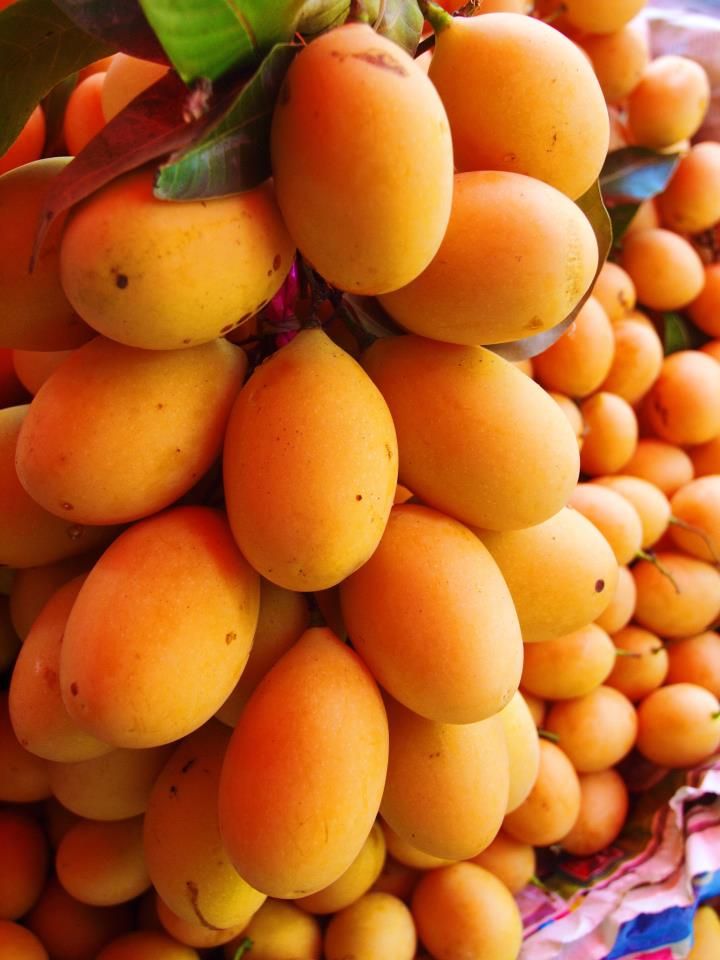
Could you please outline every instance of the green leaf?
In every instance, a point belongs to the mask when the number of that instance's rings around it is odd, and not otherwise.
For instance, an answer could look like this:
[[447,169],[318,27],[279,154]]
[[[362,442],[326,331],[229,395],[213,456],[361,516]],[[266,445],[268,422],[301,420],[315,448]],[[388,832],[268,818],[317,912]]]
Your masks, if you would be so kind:
[[307,35],[314,35],[341,22],[347,14],[350,0],[232,0],[139,0],[148,20],[178,73],[187,83],[200,77],[215,80],[231,70],[255,67],[275,44],[291,41],[297,32]]
[[608,212],[612,223],[613,243],[613,247],[620,247],[620,242],[632,220],[639,209],[640,203],[620,203],[616,204],[608,205]]
[[146,18],[138,0],[53,0],[73,22],[88,34],[112,44],[115,49],[140,58],[165,63],[169,62]]
[[708,339],[688,320],[676,312],[666,312],[661,315],[664,352],[666,356],[673,353],[684,350],[695,349]]
[[424,19],[416,0],[386,0],[384,15],[376,27],[377,32],[398,44],[412,56],[414,55],[421,37],[424,23]]
[[0,115],[2,122],[0,133],[0,156],[4,153],[15,140],[35,106],[61,81],[95,60],[112,54],[115,50],[112,46],[83,32],[50,0],[19,0],[0,13]]
[[243,957],[252,950],[253,942],[249,937],[245,937],[238,945],[233,956],[233,960],[242,960]]
[[618,202],[641,202],[655,196],[664,190],[672,176],[680,160],[680,154],[664,154],[642,147],[628,147],[609,153],[600,175],[600,186],[604,200],[614,200]]
[[134,100],[105,126],[95,138],[56,176],[46,197],[36,238],[33,259],[37,256],[47,230],[57,216],[119,176],[180,148],[204,135],[209,127],[227,108],[227,102],[221,99],[212,105],[206,114],[195,119],[189,118],[186,107],[190,94],[175,73],[169,72]]
[[487,348],[509,360],[514,361],[531,358],[542,352],[558,340],[571,324],[591,294],[599,272],[609,253],[612,242],[612,227],[610,218],[601,194],[599,180],[585,193],[576,202],[588,219],[594,231],[598,247],[598,266],[592,282],[585,293],[571,313],[559,324],[549,330],[515,341],[499,344],[489,345]]
[[155,186],[155,194],[159,199],[182,200],[222,196],[250,189],[267,179],[271,174],[269,139],[274,104],[289,66],[301,46],[295,44],[278,44],[271,50],[256,73],[241,91],[225,116],[204,138],[190,148],[171,158],[170,162],[160,169]]

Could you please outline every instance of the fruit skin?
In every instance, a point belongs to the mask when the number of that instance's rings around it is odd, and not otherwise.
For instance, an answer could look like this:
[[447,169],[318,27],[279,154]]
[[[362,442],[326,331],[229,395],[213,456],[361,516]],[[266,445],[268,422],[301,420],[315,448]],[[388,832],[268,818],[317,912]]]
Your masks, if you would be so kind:
[[630,274],[637,290],[638,299],[647,307],[658,310],[673,310],[685,307],[699,295],[704,283],[704,269],[701,259],[689,242],[677,234],[661,228],[632,232],[624,237],[621,258],[622,267]]
[[493,556],[510,590],[520,623],[524,644],[551,640],[578,630],[602,613],[613,595],[617,578],[617,563],[610,546],[595,525],[576,510],[564,508],[549,519],[523,530],[497,532],[478,529],[474,531]]
[[152,196],[154,171],[146,167],[118,178],[75,207],[63,234],[60,256],[62,287],[69,301],[88,324],[107,337],[131,346],[154,350],[182,348],[207,342],[232,330],[262,307],[279,289],[290,268],[295,249],[281,217],[269,181],[242,194],[196,202],[164,202]]
[[201,922],[212,927],[227,928],[248,922],[265,900],[265,896],[248,885],[234,868],[222,844],[217,809],[217,798],[223,761],[231,733],[218,722],[212,720],[178,745],[155,781],[144,818],[143,847],[149,876],[156,890],[173,912],[189,923]]
[[114,55],[108,65],[101,96],[103,117],[108,122],[140,94],[168,72],[166,65],[119,53]]
[[352,957],[362,960],[373,960],[390,956],[395,960],[411,960],[416,954],[417,937],[414,922],[409,910],[397,897],[379,892],[373,892],[364,896],[332,918],[326,930],[324,947],[326,960],[341,960]]
[[366,840],[379,809],[388,763],[388,727],[384,706],[374,679],[359,657],[326,628],[312,628],[279,660],[256,688],[235,728],[223,766],[219,791],[219,817],[224,845],[239,873],[255,888],[277,898],[296,898],[321,890],[339,877],[352,863]]
[[199,954],[191,948],[176,941],[163,933],[146,930],[137,930],[120,937],[105,946],[97,956],[97,960],[199,960]]
[[609,121],[603,95],[590,63],[581,51],[558,31],[537,19],[503,12],[476,17],[454,19],[451,26],[439,33],[429,71],[446,108],[452,132],[456,166],[460,171],[484,169],[503,170],[525,174],[546,182],[576,200],[596,179],[604,161],[609,141]]
[[423,718],[387,697],[386,702],[390,735],[390,750],[387,779],[380,810],[383,817],[400,836],[423,851],[439,858],[458,860],[474,856],[491,843],[500,828],[506,810],[509,785],[509,762],[502,721],[497,715],[473,724],[441,724]]
[[675,768],[692,767],[704,761],[720,747],[720,702],[710,691],[691,683],[675,683],[659,688],[648,695],[638,707],[638,719],[639,723],[637,749],[647,758],[660,766]]
[[638,624],[664,638],[687,637],[708,629],[720,613],[720,574],[714,566],[698,559],[670,551],[656,551],[657,566],[643,559],[633,566],[633,570],[637,591],[635,618]]
[[720,699],[720,635],[713,629],[693,636],[679,639],[668,645],[666,657],[669,661],[667,677],[669,683],[689,682],[703,687]]
[[590,224],[580,208],[554,188],[538,180],[517,173],[497,171],[475,171],[456,174],[450,220],[438,252],[424,271],[407,285],[379,298],[384,308],[405,330],[445,342],[473,345],[507,342],[546,330],[563,321],[577,305],[594,278],[598,260],[597,242]]
[[671,501],[673,516],[694,529],[675,524],[670,529],[670,536],[679,549],[691,555],[712,563],[717,563],[720,559],[720,476],[710,475],[695,479],[676,492]]
[[639,82],[649,61],[649,53],[648,44],[641,29],[637,29],[635,24],[627,24],[611,32],[601,34],[593,32],[578,39],[579,45],[589,56],[606,100],[607,104],[615,104],[624,99]]
[[[223,514],[207,507],[177,507],[140,522],[127,529],[102,556],[84,582],[66,625],[60,664],[61,692],[67,710],[80,726],[115,747],[151,747],[177,740],[208,720],[232,691],[248,658],[259,610],[259,578],[235,546]],[[113,610],[113,619],[108,622],[107,611]]]
[[581,793],[577,774],[572,764],[564,752],[552,742],[540,738],[540,768],[536,782],[526,800],[517,809],[506,816],[502,829],[516,840],[536,846],[545,846],[560,841],[574,825],[579,814]]
[[671,145],[694,135],[700,127],[707,111],[710,98],[710,84],[707,74],[701,65],[685,56],[665,55],[653,59],[647,66],[640,81],[628,98],[628,124],[635,142],[647,147],[659,148]]
[[38,105],[34,108],[14,142],[10,146],[0,157],[0,175],[39,159],[42,155],[46,134],[46,120],[42,106]]
[[627,788],[619,774],[613,768],[599,772],[582,774],[579,778],[581,793],[580,812],[573,829],[559,842],[563,849],[576,856],[588,856],[597,853],[614,842],[624,825],[629,805]]
[[[585,696],[557,702],[552,706],[545,721],[547,730],[558,735],[560,748],[566,753],[576,770],[581,773],[592,773],[607,769],[622,760],[631,750],[635,742],[638,725],[635,709],[629,700],[616,689],[601,684]],[[603,731],[602,739],[597,738],[597,732],[601,727]]]
[[528,645],[525,650],[522,681],[523,687],[540,697],[553,700],[562,700],[585,695],[604,682],[612,670],[616,656],[613,644],[606,632],[594,623],[589,623],[584,627],[569,634],[538,644]]
[[656,200],[664,226],[680,232],[694,234],[712,228],[720,219],[720,143],[708,141],[695,144],[681,160],[670,182]]
[[399,46],[374,32],[368,25],[355,23],[329,31],[304,48],[289,69],[273,115],[271,138],[272,169],[280,208],[299,250],[330,283],[353,293],[377,295],[402,286],[418,275],[435,255],[447,226],[452,194],[452,144],[445,110],[429,78]]
[[595,297],[590,297],[583,306],[569,328],[555,343],[533,359],[537,379],[548,391],[558,391],[572,397],[585,397],[597,389],[610,370],[615,349],[613,328],[603,307]]
[[59,247],[66,220],[65,213],[59,216],[49,230],[32,274],[28,270],[37,225],[46,193],[55,178],[70,161],[70,157],[54,157],[33,162],[0,177],[0,220],[6,227],[0,234],[0,288],[3,292],[3,320],[0,335],[0,346],[32,350],[62,350],[74,347],[90,339],[94,333],[81,319],[66,298],[60,283]]
[[607,679],[606,684],[618,690],[633,702],[637,702],[662,685],[668,676],[668,651],[664,648],[661,640],[654,634],[634,625],[629,625],[618,631],[613,637],[614,645],[621,651],[627,651],[635,656],[618,656],[613,670]]
[[504,732],[509,764],[509,786],[507,808],[506,812],[516,809],[527,797],[535,782],[539,771],[540,754],[538,734],[533,715],[521,691],[516,691],[512,698],[497,715],[502,724]]
[[[397,442],[392,418],[382,395],[355,360],[337,346],[319,329],[305,329],[255,371],[236,399],[225,436],[223,463],[225,493],[229,522],[238,545],[251,564],[269,581],[291,590],[314,591],[334,586],[367,561],[379,543],[392,505],[397,479]],[[358,423],[362,423],[362,436],[358,436]]]
[[11,960],[49,960],[47,951],[39,938],[24,926],[8,920],[0,920],[0,951]]
[[103,546],[110,540],[115,532],[114,528],[89,526],[77,522],[68,516],[61,518],[46,511],[30,496],[21,484],[16,471],[16,455],[18,439],[29,411],[28,404],[0,410],[0,564],[22,569],[33,568],[56,563]]
[[420,938],[436,960],[463,960],[481,957],[485,960],[516,960],[522,941],[522,920],[514,899],[504,884],[488,871],[472,863],[464,862],[424,873],[416,887],[412,899],[411,909]]
[[386,399],[396,428],[401,466],[400,481],[425,503],[471,526],[501,530],[525,528],[544,521],[564,507],[578,478],[579,456],[576,437],[560,407],[535,383],[509,363],[485,348],[440,343],[413,335],[377,340],[364,354],[361,362]]
[[519,684],[522,656],[520,630],[510,593],[493,558],[470,530],[450,518],[419,504],[395,505],[380,545],[367,563],[343,582],[340,589],[343,618],[354,646],[385,690],[411,711],[441,723],[473,723],[497,713],[512,696]]
[[322,933],[317,919],[292,903],[279,900],[268,899],[251,919],[249,923],[237,937],[225,945],[224,954],[226,960],[235,960],[238,948],[247,936],[252,942],[252,949],[255,953],[255,960],[279,960],[283,958],[301,957],[305,960],[320,960],[322,953]]
[[221,339],[186,350],[146,351],[99,337],[75,351],[45,382],[31,404],[19,434],[15,459],[18,478],[32,498],[52,514],[76,524],[119,524],[156,513],[184,495],[211,466],[221,451],[226,423],[248,366],[245,351]]
[[[0,814],[0,842],[3,852],[2,864],[0,868],[0,921],[18,919],[28,912],[40,895],[45,884],[48,862],[48,844],[42,827],[33,817],[17,809],[1,809]],[[0,955],[2,955],[2,937],[0,933]]]
[[686,960],[714,960],[720,947],[720,919],[717,913],[712,907],[705,905],[698,908],[693,921],[693,946]]
[[507,886],[511,893],[517,894],[528,884],[535,873],[536,867],[536,857],[534,848],[530,845],[514,839],[508,834],[501,830],[491,845],[471,860],[495,875]]

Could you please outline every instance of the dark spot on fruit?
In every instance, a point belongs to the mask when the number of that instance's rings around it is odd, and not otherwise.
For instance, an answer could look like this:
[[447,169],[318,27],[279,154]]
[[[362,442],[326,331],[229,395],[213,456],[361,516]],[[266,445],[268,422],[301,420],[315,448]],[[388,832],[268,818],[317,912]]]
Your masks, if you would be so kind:
[[282,260],[280,253],[277,253],[273,259],[272,267],[274,271],[277,271],[280,267]]
[[600,579],[598,579],[595,583],[595,591],[599,593],[603,591],[605,584],[604,580]]
[[61,508],[66,511],[70,511],[74,509],[72,504],[68,502],[61,502]]
[[175,785],[171,785],[169,789],[169,794],[171,798],[173,798],[177,796],[178,790],[176,786]]
[[355,497],[355,500],[359,502],[360,500],[361,502],[363,498],[362,494],[357,493]]
[[163,409],[164,405],[163,403],[157,403],[156,405],[156,409],[160,410]]
[[176,448],[175,451],[177,453],[181,453],[181,448]]
[[526,328],[533,330],[542,327],[543,323],[541,318],[537,315],[532,317],[530,321],[527,323]]
[[441,751],[437,751],[429,754],[428,757],[431,759],[435,758],[439,758],[441,755]]
[[367,51],[351,54],[352,58],[366,62],[372,66],[392,72],[400,76],[407,76],[408,72],[397,60],[385,51],[369,50]]
[[384,446],[388,460],[392,460],[393,457],[392,450],[387,442]]
[[70,691],[72,696],[77,696],[79,692],[78,684],[76,682],[72,682],[70,686]]
[[226,645],[230,645],[234,641],[237,639],[237,634],[234,632],[230,632],[226,634],[225,639]]
[[190,344],[191,342],[191,338],[186,338],[182,340],[183,345],[184,344]]
[[116,276],[116,286],[120,289],[126,289],[129,283],[129,279],[126,274],[118,273]]
[[193,767],[196,762],[196,758],[192,758],[186,762],[182,767],[180,772],[183,774],[187,773]]

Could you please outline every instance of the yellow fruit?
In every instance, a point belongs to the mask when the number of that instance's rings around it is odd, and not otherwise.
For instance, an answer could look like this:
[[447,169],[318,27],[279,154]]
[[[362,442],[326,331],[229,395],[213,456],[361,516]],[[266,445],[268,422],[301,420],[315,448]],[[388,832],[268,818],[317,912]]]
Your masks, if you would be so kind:
[[581,797],[578,777],[572,764],[564,752],[553,743],[545,739],[540,739],[540,766],[537,780],[526,800],[517,809],[506,816],[502,829],[516,840],[536,846],[543,846],[558,842],[570,831],[578,817]]
[[259,578],[236,548],[223,514],[207,507],[177,507],[129,527],[102,556],[85,581],[68,619],[61,653],[60,680],[63,700],[72,718],[86,731],[117,747],[153,747],[179,739],[208,720],[232,691],[247,661],[258,617]]
[[531,692],[546,699],[559,700],[583,696],[604,682],[615,664],[615,649],[607,633],[593,622],[569,634],[537,644],[526,645],[521,685]]
[[276,898],[296,898],[319,891],[338,879],[358,855],[377,815],[387,770],[388,746],[387,718],[377,686],[361,659],[324,627],[307,630],[296,644],[278,661],[254,691],[235,728],[224,762],[219,791],[220,826],[225,847],[238,872],[255,888]]
[[580,513],[595,525],[610,546],[619,565],[628,564],[634,559],[641,548],[643,533],[642,523],[637,511],[629,501],[616,491],[593,483],[582,483],[577,486],[570,498],[570,506]]
[[444,344],[412,335],[378,340],[364,353],[363,364],[388,404],[397,432],[401,469],[400,480],[425,503],[463,522],[478,527],[503,530],[529,527],[549,518],[564,506],[577,480],[579,465],[578,441],[560,408],[540,387],[506,361],[484,348]]
[[509,702],[497,715],[502,724],[504,732],[509,766],[509,787],[506,811],[516,809],[526,798],[535,783],[539,769],[539,744],[537,730],[532,714],[523,694],[517,691]]
[[234,868],[225,850],[220,833],[217,808],[219,784],[223,760],[231,733],[216,721],[211,721],[179,744],[155,781],[144,818],[144,835],[143,846],[148,873],[157,892],[174,913],[189,923],[203,923],[211,927],[224,929],[246,923],[265,901],[265,896],[248,885]]
[[703,561],[676,552],[658,551],[656,555],[657,564],[642,560],[632,567],[637,589],[635,619],[638,624],[665,638],[685,637],[697,634],[709,628],[720,613],[720,574],[715,567]]
[[637,290],[638,299],[647,307],[658,310],[673,310],[685,307],[700,294],[704,281],[704,269],[701,259],[689,242],[679,235],[664,229],[648,229],[629,234],[624,238],[621,259],[621,264],[631,277]]
[[291,590],[312,591],[334,586],[367,561],[381,539],[395,494],[398,462],[395,429],[385,400],[361,367],[319,329],[304,330],[256,370],[237,397],[226,433],[224,451],[224,484],[229,522],[240,549],[251,564],[269,581]]
[[499,532],[476,529],[476,533],[492,555],[509,587],[522,631],[523,641],[527,644],[551,640],[579,629],[600,615],[610,602],[617,580],[617,564],[610,545],[592,522],[576,510],[564,508],[551,518],[526,529]]
[[638,728],[637,748],[645,757],[660,766],[679,768],[695,766],[713,755],[720,745],[720,705],[717,698],[709,691],[692,683],[675,683],[659,688],[648,695],[638,707]]
[[501,830],[488,848],[472,858],[472,862],[492,873],[506,885],[512,894],[517,894],[528,884],[535,873],[536,865],[536,857],[534,848],[529,844],[514,839],[508,834]]
[[66,218],[64,214],[59,216],[49,231],[33,273],[28,271],[38,221],[46,194],[54,179],[67,165],[69,158],[55,157],[36,161],[6,174],[0,178],[0,223],[4,226],[0,233],[0,284],[3,294],[3,317],[0,347],[47,351],[73,348],[91,338],[94,333],[79,317],[65,296],[60,281],[59,245]]
[[643,530],[642,545],[643,549],[653,546],[663,535],[668,528],[671,515],[671,505],[667,498],[658,487],[646,480],[631,475],[617,474],[613,476],[598,477],[593,482],[616,491],[634,506],[640,518]]
[[325,960],[344,960],[351,957],[361,960],[384,960],[391,957],[395,960],[412,960],[415,956],[417,937],[412,915],[403,902],[391,895],[379,892],[373,892],[366,895],[333,917],[326,929],[324,947]]
[[581,774],[579,778],[581,794],[580,813],[572,829],[559,843],[565,851],[577,856],[589,856],[599,852],[614,842],[624,826],[629,806],[628,792],[623,780],[615,770],[610,769],[598,772]]
[[675,55],[665,55],[653,59],[646,68],[639,82],[630,94],[628,102],[628,125],[636,143],[649,147],[665,147],[692,136],[697,132],[706,114],[710,98],[710,84],[707,74],[700,64],[686,57]]
[[[18,919],[28,912],[39,897],[45,884],[48,862],[48,844],[42,826],[31,816],[18,808],[0,810],[0,847],[4,853],[0,865],[0,921]],[[0,956],[3,956],[2,926],[0,924]]]
[[559,191],[541,181],[512,172],[476,171],[457,174],[449,225],[436,256],[419,276],[407,285],[379,298],[384,308],[402,326],[413,333],[446,342],[470,345],[490,344],[514,340],[554,327],[568,316],[592,282],[598,261],[597,243],[591,225],[581,210]]
[[613,325],[615,348],[613,360],[606,377],[600,386],[601,390],[615,394],[631,404],[637,403],[647,392],[660,374],[663,360],[662,342],[653,328],[630,318],[617,320]]
[[592,476],[620,471],[631,458],[636,448],[638,437],[638,426],[636,414],[629,403],[621,397],[609,392],[599,392],[585,400],[580,406],[585,428],[584,439],[580,455],[581,471]]
[[584,397],[598,388],[610,370],[615,349],[613,328],[604,309],[594,297],[590,297],[566,332],[550,347],[533,359],[537,380],[548,390],[556,390],[574,397]]
[[305,47],[289,69],[274,112],[271,139],[272,167],[278,202],[291,234],[303,254],[330,283],[354,293],[378,295],[402,286],[418,275],[435,255],[447,226],[452,194],[452,147],[448,122],[440,99],[423,70],[396,44],[374,32],[368,25],[353,23],[329,31]]
[[97,960],[199,960],[199,954],[190,947],[180,943],[163,933],[152,931],[136,931],[118,938],[104,947],[97,956]]
[[134,99],[168,72],[168,66],[120,53],[117,53],[112,59],[107,69],[102,90],[102,108],[106,121],[109,121]]
[[519,684],[522,656],[520,630],[512,599],[498,567],[482,543],[466,527],[436,511],[420,505],[405,504],[394,507],[381,543],[369,561],[340,586],[343,617],[353,644],[381,685],[400,703],[424,717],[443,723],[473,723],[497,713],[511,697]]
[[686,960],[714,960],[720,949],[720,919],[714,909],[709,904],[698,908],[693,921],[693,946]]
[[595,623],[609,634],[614,634],[628,624],[634,613],[636,601],[636,586],[631,572],[627,566],[620,566],[618,570],[617,583],[611,601],[602,613],[595,619]]
[[317,919],[294,904],[278,900],[268,899],[257,912],[239,936],[224,947],[225,957],[229,960],[235,960],[237,948],[247,937],[252,943],[252,949],[255,953],[253,960],[291,960],[296,957],[305,960],[320,960],[322,953],[322,935]]
[[127,522],[162,510],[187,492],[210,467],[220,453],[227,419],[248,367],[245,351],[221,339],[184,351],[145,351],[99,337],[78,350],[47,380],[32,402],[18,437],[16,460],[18,476],[26,491],[49,512],[74,523],[106,524]]
[[[547,730],[558,735],[560,748],[565,752],[578,772],[587,773],[604,770],[616,764],[628,754],[635,743],[638,723],[635,709],[629,700],[617,690],[608,686],[601,685],[582,697],[556,702],[550,710],[546,719]],[[596,735],[601,728],[602,738]]]
[[676,640],[667,645],[667,657],[670,663],[667,672],[668,683],[693,683],[703,687],[720,699],[720,635],[713,629],[696,635]]
[[[577,40],[579,44],[589,57],[607,103],[616,104],[624,99],[634,88],[640,80],[649,60],[648,44],[642,30],[631,23],[627,23],[610,31],[591,31]],[[575,1],[573,13],[577,16],[583,7]],[[571,5],[568,5],[568,16],[571,16]],[[608,8],[611,4],[602,4]],[[596,10],[601,5],[596,3]]]
[[390,750],[387,779],[380,809],[383,817],[400,836],[424,852],[443,859],[458,860],[473,856],[489,845],[499,830],[506,810],[509,785],[508,753],[502,723],[498,716],[465,725],[438,723],[421,717],[388,698],[386,704],[390,736]]
[[421,879],[414,891],[411,908],[420,939],[436,960],[459,960],[464,957],[488,960],[516,960],[522,941],[522,920],[514,899],[504,884],[488,871],[472,863],[459,863],[426,873]]
[[75,207],[63,235],[59,261],[64,294],[86,323],[109,338],[133,347],[164,350],[198,345],[224,335],[260,309],[278,290],[289,270],[295,250],[277,207],[269,182],[241,194],[198,202],[164,202],[152,196],[154,169],[143,169],[119,177]]
[[136,818],[111,822],[81,821],[67,831],[60,842],[56,855],[56,870],[58,878],[66,891],[81,902],[96,906],[109,906],[134,899],[150,887],[151,883],[145,864],[142,840],[143,818]]
[[334,913],[349,906],[369,891],[382,871],[386,855],[386,846],[384,834],[380,825],[376,822],[371,829],[367,839],[356,858],[344,873],[328,886],[314,894],[295,900],[297,906],[310,913],[317,914],[327,914]]
[[707,141],[695,144],[681,160],[667,187],[656,200],[664,226],[679,232],[694,234],[712,228],[720,219],[720,143]]
[[505,13],[477,17],[456,19],[438,35],[429,73],[440,94],[449,117],[457,166],[460,171],[490,169],[526,174],[555,186],[573,199],[585,192],[597,178],[608,148],[609,122],[603,95],[589,61],[575,45],[555,29],[537,19]]

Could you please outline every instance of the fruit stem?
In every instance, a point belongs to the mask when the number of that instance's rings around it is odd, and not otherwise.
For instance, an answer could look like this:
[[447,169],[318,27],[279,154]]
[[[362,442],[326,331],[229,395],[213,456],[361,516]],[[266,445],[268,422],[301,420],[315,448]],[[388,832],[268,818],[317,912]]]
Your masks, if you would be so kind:
[[559,735],[553,732],[543,729],[538,729],[538,736],[542,738],[550,741],[554,743],[559,743],[560,739]]
[[720,710],[711,714],[711,719],[716,720],[716,719],[720,719]]
[[378,12],[377,16],[372,26],[374,30],[377,30],[381,24],[385,16],[386,10],[386,0],[380,0]]
[[643,653],[639,652],[628,651],[623,649],[616,648],[616,656],[621,657],[635,658],[635,659],[643,657]]
[[238,945],[234,954],[233,955],[233,960],[241,960],[245,955],[247,953],[252,950],[253,942],[249,937],[245,937]]
[[529,881],[530,884],[545,892],[550,891],[546,884],[539,878],[534,874]]
[[711,554],[713,561],[716,565],[720,564],[720,560],[714,548],[711,537],[704,530],[677,517],[671,516],[668,523],[675,525],[684,530],[700,537]]
[[432,27],[436,34],[439,34],[449,27],[453,25],[453,17],[438,4],[432,0],[418,0],[418,4],[423,15]]
[[650,563],[656,567],[660,573],[668,579],[672,584],[676,593],[680,594],[681,592],[677,582],[668,569],[657,559],[656,555],[641,549],[637,552],[636,557]]

